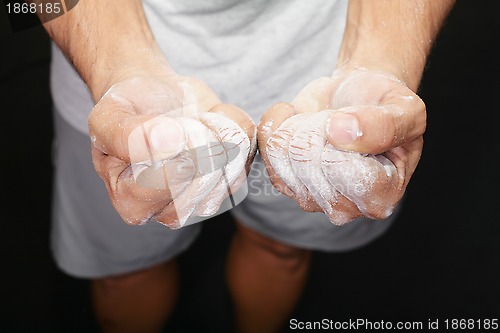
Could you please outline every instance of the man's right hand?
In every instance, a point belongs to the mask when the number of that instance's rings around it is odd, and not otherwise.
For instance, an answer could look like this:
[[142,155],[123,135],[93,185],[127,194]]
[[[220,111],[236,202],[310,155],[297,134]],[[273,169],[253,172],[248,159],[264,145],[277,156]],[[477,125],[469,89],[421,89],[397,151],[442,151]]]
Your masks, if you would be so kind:
[[140,224],[154,218],[174,229],[183,226],[190,216],[209,216],[216,212],[227,193],[233,193],[246,177],[245,168],[250,164],[255,152],[254,123],[245,112],[231,105],[223,104],[209,87],[199,80],[180,76],[175,73],[157,44],[148,24],[141,0],[108,0],[104,1],[82,1],[70,12],[43,24],[49,35],[73,65],[89,89],[96,104],[89,118],[89,128],[93,144],[93,160],[96,171],[106,184],[112,204],[124,220],[131,224]]
[[247,172],[255,154],[255,125],[249,116],[242,110],[234,106],[222,103],[207,85],[196,79],[174,75],[160,77],[144,76],[130,76],[115,83],[96,104],[89,117],[89,129],[91,137],[93,162],[97,172],[104,182],[113,205],[122,218],[129,224],[144,224],[152,218],[174,229],[183,226],[191,216],[208,216],[216,213],[222,202],[230,193],[234,193],[245,180]]

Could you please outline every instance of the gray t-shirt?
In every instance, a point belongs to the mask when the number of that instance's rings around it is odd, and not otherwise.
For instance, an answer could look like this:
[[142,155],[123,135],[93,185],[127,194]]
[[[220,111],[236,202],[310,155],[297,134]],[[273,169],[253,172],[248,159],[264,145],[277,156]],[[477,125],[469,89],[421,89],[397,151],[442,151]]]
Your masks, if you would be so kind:
[[[194,76],[203,80],[215,91],[223,102],[234,104],[247,111],[257,124],[264,111],[276,102],[289,101],[310,81],[321,76],[330,75],[334,70],[346,20],[347,0],[143,0],[144,8],[155,38],[175,71],[182,75]],[[87,118],[94,104],[86,86],[56,46],[53,45],[51,72],[51,86],[54,104],[66,121],[83,133],[88,133]]]

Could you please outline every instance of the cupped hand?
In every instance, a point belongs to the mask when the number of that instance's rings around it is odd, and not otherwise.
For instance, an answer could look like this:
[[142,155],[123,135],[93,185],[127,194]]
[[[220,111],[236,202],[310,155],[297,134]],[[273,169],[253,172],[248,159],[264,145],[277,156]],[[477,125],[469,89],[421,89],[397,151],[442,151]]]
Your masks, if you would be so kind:
[[104,182],[113,206],[123,219],[130,224],[142,224],[153,219],[174,229],[181,227],[193,216],[209,216],[215,214],[226,197],[236,192],[245,180],[248,168],[253,159],[256,147],[254,123],[244,111],[234,106],[222,103],[208,86],[199,80],[193,78],[173,75],[159,77],[142,75],[118,80],[96,104],[89,117],[89,129],[92,143],[92,156],[95,169]]
[[291,103],[279,103],[270,108],[263,116],[258,131],[258,146],[272,183],[281,192],[297,201],[304,211],[324,212],[335,225],[342,225],[362,216],[377,219],[383,219],[391,215],[403,195],[421,156],[426,120],[425,103],[401,81],[391,74],[381,71],[362,69],[343,68],[337,70],[332,77],[324,77],[313,81],[304,88]]

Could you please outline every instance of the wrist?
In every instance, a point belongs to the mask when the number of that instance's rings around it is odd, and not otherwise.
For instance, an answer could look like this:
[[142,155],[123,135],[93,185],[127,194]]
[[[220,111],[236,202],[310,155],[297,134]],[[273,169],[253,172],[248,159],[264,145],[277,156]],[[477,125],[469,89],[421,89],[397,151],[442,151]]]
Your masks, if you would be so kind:
[[158,46],[150,29],[144,13],[141,0],[108,0],[104,1],[82,1],[71,11],[55,19],[45,23],[44,27],[78,72],[88,87],[95,101],[99,100],[106,91],[115,83],[130,76],[141,75],[152,75],[161,76],[174,74],[167,61]]
[[403,0],[385,1],[374,1],[350,0],[347,21],[338,62],[338,67],[350,66],[383,71],[390,73],[406,84],[413,91],[417,90],[426,63],[427,57],[438,32],[454,1],[450,0],[435,1],[431,0],[421,0],[407,1]]
[[95,102],[96,102],[115,84],[128,78],[136,76],[142,76],[155,77],[159,78],[169,76],[176,76],[177,74],[170,66],[162,53],[154,48],[135,48],[135,52],[130,49],[121,53],[123,56],[115,57],[116,52],[107,53],[106,57],[101,59],[97,59],[94,66],[92,66],[86,82]]
[[382,60],[378,61],[372,58],[368,59],[364,59],[349,59],[348,61],[338,62],[334,75],[340,72],[352,71],[356,71],[360,70],[365,71],[374,71],[383,72],[393,76],[413,91],[416,92],[418,88],[422,75],[423,69],[412,67],[410,68],[403,65],[405,64],[398,64],[397,61],[389,62]]
[[350,37],[347,33],[337,61],[337,69],[360,69],[382,71],[392,75],[409,87],[413,91],[417,91],[425,65],[427,52],[423,52],[417,48],[410,51],[399,46],[389,40],[377,40],[369,36],[360,36],[359,30],[354,37]]

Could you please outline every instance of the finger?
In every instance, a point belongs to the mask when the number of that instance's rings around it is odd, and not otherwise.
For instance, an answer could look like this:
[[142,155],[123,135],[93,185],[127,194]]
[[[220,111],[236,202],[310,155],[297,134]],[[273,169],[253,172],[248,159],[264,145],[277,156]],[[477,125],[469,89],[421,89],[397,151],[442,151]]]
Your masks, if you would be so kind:
[[[154,217],[157,221],[166,224],[170,227],[178,228],[184,226],[202,200],[212,191],[219,181],[222,175],[222,170],[213,170],[212,163],[216,158],[226,158],[220,152],[219,148],[214,155],[214,150],[208,144],[217,142],[217,140],[211,131],[199,121],[191,118],[180,117],[176,119],[186,130],[188,137],[188,146],[190,150],[196,152],[194,158],[196,169],[196,174],[191,184],[176,198],[159,213]],[[173,215],[177,215],[176,221],[171,219]]]
[[424,138],[420,137],[415,140],[400,147],[397,147],[388,151],[384,154],[396,167],[400,178],[405,180],[403,185],[402,183],[402,192],[406,188],[419,162],[422,153],[423,143],[423,139]]
[[[233,185],[237,179],[242,173],[246,175],[246,169],[247,159],[254,154],[251,150],[251,144],[248,135],[237,123],[225,115],[233,111],[231,106],[227,106],[218,112],[208,112],[200,114],[199,119],[205,126],[211,130],[222,147],[225,159],[213,167],[223,172],[222,176],[219,182],[209,195],[199,204],[199,208],[196,214],[200,214],[207,216],[214,214],[219,208],[223,200],[228,196],[228,192],[237,190]],[[235,110],[236,112],[232,114],[233,119],[242,118],[237,120],[244,122],[249,122],[244,127],[254,127],[248,131],[255,137],[255,128],[250,118],[238,115],[239,111]]]
[[[306,120],[302,121],[290,141],[289,150],[290,160],[293,172],[307,189],[308,197],[313,198],[308,201],[308,205],[312,208],[311,211],[321,211],[325,213],[333,224],[339,225],[343,225],[351,221],[355,218],[362,215],[356,206],[339,193],[330,183],[327,177],[323,172],[322,167],[322,154],[326,141],[326,136],[324,124],[329,115],[329,111],[323,111],[309,116]],[[313,206],[309,202],[314,202]]]
[[243,110],[233,105],[221,103],[215,106],[208,111],[214,113],[219,113],[227,117],[232,120],[245,132],[248,137],[250,141],[249,153],[248,154],[246,166],[246,172],[249,173],[253,161],[257,150],[257,128],[254,122],[250,116]]
[[[205,170],[200,172],[200,176],[215,173],[219,176],[218,181],[214,180],[215,185],[204,196],[199,199],[197,203],[190,202],[189,204],[196,206],[194,211],[190,214],[193,216],[208,216],[217,211],[227,191],[229,185],[227,185],[227,177],[224,172],[224,167],[228,162],[228,157],[221,143],[217,142],[218,143],[210,143],[205,150],[205,152],[199,152],[206,156],[202,157],[205,161]],[[244,169],[244,163],[243,161],[241,169]],[[181,206],[181,203],[176,203],[176,206]],[[204,191],[203,186],[199,190]],[[204,212],[201,215],[200,212]]]
[[148,161],[152,164],[156,161],[174,156],[185,148],[186,137],[183,128],[172,118],[165,115],[136,115],[133,107],[125,102],[115,100],[111,98],[105,98],[95,106],[89,117],[89,129],[94,147],[105,153],[116,157],[128,163],[135,163]]
[[335,112],[330,119],[328,125],[328,139],[330,143],[338,149],[363,153],[378,154],[411,141],[422,135],[425,130],[425,111],[405,112],[396,105],[388,105],[384,106],[348,107]]
[[300,203],[304,203],[311,199],[307,188],[296,174],[291,164],[289,146],[294,134],[301,125],[311,117],[311,113],[301,113],[293,116],[285,120],[273,134],[272,134],[267,143],[266,153],[270,164],[276,176],[280,178],[294,194],[294,198]]
[[224,148],[228,156],[228,161],[230,165],[228,176],[231,179],[236,179],[232,172],[240,173],[241,167],[245,165],[248,158],[255,153],[255,143],[251,142],[255,140],[256,132],[255,125],[250,117],[242,110],[230,105],[225,104],[221,104],[207,112],[200,114],[199,120],[208,128],[209,128]]
[[251,143],[251,147],[255,146],[256,136],[256,128],[255,124],[250,116],[243,110],[233,105],[221,103],[211,108],[208,112],[211,113],[220,114],[228,118],[243,130],[246,134]]
[[[215,215],[219,211],[221,206],[225,199],[236,194],[240,190],[247,180],[246,171],[244,169],[231,185],[224,176],[221,180],[208,196],[198,207],[194,215],[203,217]],[[235,204],[234,197],[231,201],[231,206],[234,207],[236,203]]]
[[[295,200],[296,195],[276,173],[269,160],[268,149],[268,145],[270,138],[276,130],[280,127],[283,122],[296,114],[296,111],[293,106],[287,103],[278,103],[273,106],[264,113],[259,124],[257,133],[259,152],[265,165],[268,176],[273,186],[285,195]],[[285,148],[282,147],[281,153],[278,154],[288,160],[288,151],[283,150],[288,146],[288,142]],[[279,150],[277,146],[275,150]]]
[[426,125],[425,103],[412,91],[395,79],[385,77],[381,80],[379,76],[358,75],[341,86],[334,96],[332,105],[339,111],[330,117],[328,128],[328,140],[337,149],[370,154],[377,154],[412,141],[424,133]]
[[267,143],[270,137],[279,127],[285,120],[297,114],[297,112],[294,107],[290,104],[286,103],[277,103],[270,108],[265,112],[261,118],[257,131],[258,143],[260,150],[265,150]]
[[388,217],[393,211],[401,195],[401,184],[405,181],[399,175],[393,163],[382,155],[373,156],[373,155],[364,156],[357,153],[342,152],[327,144],[323,153],[323,170],[331,184],[344,196],[356,205],[359,210],[365,216],[377,219],[383,219]]
[[329,116],[329,112],[323,111],[312,115],[301,124],[294,133],[289,146],[289,156],[294,175],[298,177],[307,189],[314,200],[328,216],[333,216],[335,212],[330,202],[335,202],[337,191],[329,184],[328,180],[321,170],[321,165],[322,161],[321,156],[326,143],[325,124]]
[[[177,186],[166,186],[163,182],[163,177],[153,176],[155,186],[149,186],[139,185],[141,180],[136,181],[131,167],[124,162],[112,156],[105,155],[94,147],[92,151],[94,165],[98,174],[104,182],[113,206],[125,222],[132,224],[142,224],[148,221],[157,211],[161,209],[176,196],[182,192],[182,176],[177,176]],[[189,181],[192,175],[192,172],[184,173],[180,172],[187,178],[183,181]],[[159,171],[163,174],[167,173],[168,166],[162,165]],[[139,177],[149,179],[148,170],[141,173]],[[162,182],[164,186],[159,187]]]
[[324,212],[323,210],[316,210],[316,211],[325,213],[325,214],[329,219],[331,223],[338,226],[342,226],[347,224],[357,218],[363,216],[363,215],[356,205],[342,194],[343,193],[338,192],[335,197],[335,200],[329,202],[332,208],[331,213]]

